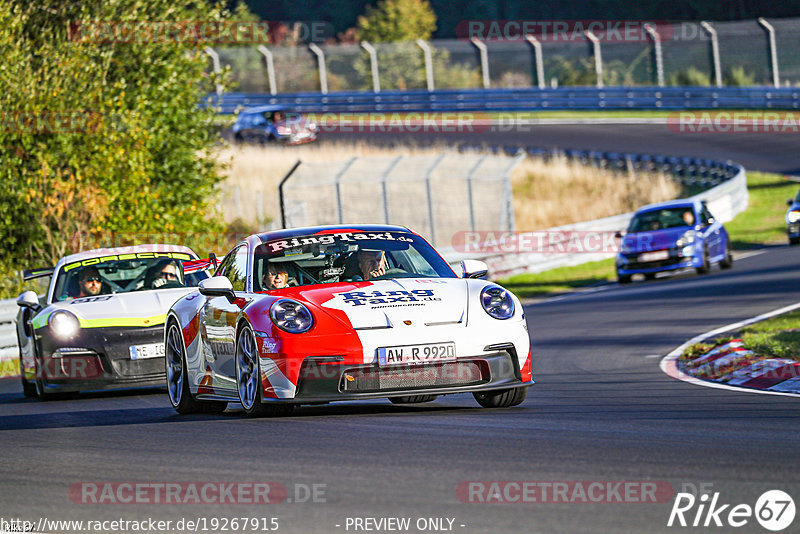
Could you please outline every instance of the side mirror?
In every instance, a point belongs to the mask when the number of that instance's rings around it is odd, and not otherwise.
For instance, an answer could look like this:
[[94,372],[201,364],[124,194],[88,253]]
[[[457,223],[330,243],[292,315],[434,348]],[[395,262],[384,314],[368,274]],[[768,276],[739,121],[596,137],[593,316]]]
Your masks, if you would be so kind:
[[621,231],[617,231],[616,233],[615,231],[614,237],[620,239],[624,236],[624,233]]
[[18,297],[16,301],[17,305],[21,307],[30,309],[34,312],[39,310],[41,308],[37,294],[33,291],[25,291]]
[[483,279],[487,278],[488,273],[488,267],[485,262],[477,260],[462,260],[461,265],[463,274],[462,278]]
[[199,284],[199,290],[201,294],[211,297],[225,297],[230,303],[234,302],[236,298],[230,281],[227,277],[221,276],[214,276],[201,281]]
[[786,204],[788,206],[792,206],[794,202],[793,203],[793,199],[787,199]]

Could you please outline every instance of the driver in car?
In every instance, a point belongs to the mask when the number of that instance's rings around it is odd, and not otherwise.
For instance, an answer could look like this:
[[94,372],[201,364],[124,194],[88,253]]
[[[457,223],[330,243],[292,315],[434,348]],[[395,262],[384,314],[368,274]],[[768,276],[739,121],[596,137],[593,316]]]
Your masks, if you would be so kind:
[[376,250],[364,250],[362,249],[358,251],[358,264],[363,280],[370,280],[385,275],[387,270],[385,254],[384,251]]
[[[158,263],[153,270],[149,272],[144,284],[145,288],[153,289],[157,289],[169,283],[174,287],[179,284],[182,285],[180,270],[174,261],[166,260]],[[148,280],[151,276],[153,278]]]
[[100,295],[102,291],[102,279],[98,270],[94,267],[90,266],[83,269],[80,275],[78,283],[79,291],[77,298]]

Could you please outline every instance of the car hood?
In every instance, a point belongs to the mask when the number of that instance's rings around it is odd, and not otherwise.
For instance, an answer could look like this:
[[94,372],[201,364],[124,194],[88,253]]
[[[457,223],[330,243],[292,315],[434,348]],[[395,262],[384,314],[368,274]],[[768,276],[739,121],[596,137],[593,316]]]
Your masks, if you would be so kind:
[[684,226],[647,232],[642,232],[630,233],[624,236],[623,241],[623,246],[627,246],[627,251],[634,253],[646,252],[650,251],[668,249],[666,248],[674,247],[678,239],[687,231],[692,228]]
[[427,325],[452,324],[466,324],[468,293],[467,281],[460,279],[400,279],[370,282],[359,282],[351,284],[337,284],[329,288],[318,288],[300,292],[298,296],[312,304],[325,310],[333,316],[345,315],[351,326],[356,329],[369,329],[386,328],[405,322],[409,324],[423,323]]
[[195,286],[185,288],[166,289],[104,295],[94,297],[78,298],[67,301],[54,303],[49,306],[36,319],[41,321],[46,320],[47,316],[58,310],[67,310],[75,315],[83,328],[91,327],[132,326],[149,327],[164,323],[166,314],[170,307],[181,297],[196,290]]

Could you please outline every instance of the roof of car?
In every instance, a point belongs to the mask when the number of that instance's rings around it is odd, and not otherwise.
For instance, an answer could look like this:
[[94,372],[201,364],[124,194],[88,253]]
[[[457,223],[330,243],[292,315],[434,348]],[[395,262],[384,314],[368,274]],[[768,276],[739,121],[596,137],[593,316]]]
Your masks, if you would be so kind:
[[649,211],[657,209],[690,207],[694,207],[700,202],[690,199],[676,199],[647,205],[642,207],[637,210],[637,213]]
[[93,249],[77,253],[64,257],[61,261],[66,264],[84,260],[101,256],[110,256],[124,254],[150,252],[180,252],[188,254],[194,257],[198,256],[189,248],[184,246],[167,244],[144,244],[140,245],[121,247]]
[[242,109],[239,114],[249,114],[262,113],[276,111],[281,110],[285,110],[287,106],[281,105],[263,105]]
[[394,232],[413,233],[408,228],[401,226],[393,225],[371,224],[355,224],[351,225],[338,225],[316,226],[286,229],[272,231],[259,234],[255,236],[263,242],[306,235],[312,235],[322,233],[335,233],[348,231],[365,232],[385,232],[389,231]]

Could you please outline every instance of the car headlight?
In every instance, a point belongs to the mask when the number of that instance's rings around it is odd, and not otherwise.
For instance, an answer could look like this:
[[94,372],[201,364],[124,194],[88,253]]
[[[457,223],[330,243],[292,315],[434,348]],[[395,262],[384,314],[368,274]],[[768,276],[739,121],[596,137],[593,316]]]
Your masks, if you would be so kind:
[[313,317],[309,309],[301,303],[290,299],[280,299],[273,303],[270,309],[270,316],[274,324],[283,330],[288,332],[297,334],[306,332],[311,329],[314,323]]
[[72,338],[77,333],[80,328],[80,323],[74,314],[64,310],[60,310],[53,313],[49,318],[48,323],[52,333],[55,337],[66,340]]
[[676,245],[677,248],[682,248],[686,246],[695,242],[696,238],[696,232],[693,230],[688,230],[677,240]]
[[789,223],[794,223],[800,220],[800,211],[794,210],[790,211],[787,215],[787,219]]
[[279,135],[286,136],[291,134],[292,133],[291,128],[290,128],[286,126],[279,126],[275,129]]
[[496,319],[502,320],[511,318],[514,314],[515,309],[513,299],[508,291],[498,286],[487,286],[482,291],[480,296],[482,305],[487,314]]

